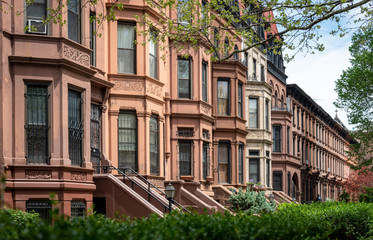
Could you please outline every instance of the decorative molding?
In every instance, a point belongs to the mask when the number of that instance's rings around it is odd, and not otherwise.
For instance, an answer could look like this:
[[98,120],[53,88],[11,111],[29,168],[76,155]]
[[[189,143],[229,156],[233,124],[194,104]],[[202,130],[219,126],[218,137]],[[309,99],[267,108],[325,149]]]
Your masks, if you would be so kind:
[[150,82],[146,82],[146,85],[147,93],[149,93],[157,96],[160,97],[162,96],[162,87],[158,86],[155,84]]
[[136,92],[140,92],[142,91],[144,87],[144,83],[140,81],[114,81],[113,83],[115,84],[113,88],[115,90],[120,90]]
[[211,115],[211,108],[207,106],[201,105],[200,108],[203,113],[207,115]]
[[72,170],[70,177],[71,180],[76,181],[87,181],[87,173],[81,172],[73,172]]
[[52,178],[52,174],[51,170],[42,170],[26,169],[25,172],[25,178],[28,179],[50,179]]
[[69,46],[65,45],[64,44],[63,51],[63,57],[64,57],[73,61],[81,64],[88,67],[90,66],[90,57],[89,55],[78,50]]

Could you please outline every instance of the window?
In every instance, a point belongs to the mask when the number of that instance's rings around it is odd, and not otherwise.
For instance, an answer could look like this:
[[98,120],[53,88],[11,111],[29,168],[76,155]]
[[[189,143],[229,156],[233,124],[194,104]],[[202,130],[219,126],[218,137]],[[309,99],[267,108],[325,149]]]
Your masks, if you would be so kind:
[[203,179],[206,179],[209,174],[210,161],[209,156],[209,143],[205,142],[203,144]]
[[135,112],[131,112],[121,111],[118,118],[118,168],[129,168],[133,169],[137,171],[137,119]]
[[120,22],[118,22],[117,45],[118,43],[118,73],[136,74],[136,46],[134,42],[135,40],[135,24]]
[[77,166],[82,166],[83,158],[83,136],[84,130],[83,126],[82,109],[82,104],[83,104],[81,92],[70,89],[68,91],[68,115],[69,123],[68,121],[69,137],[69,156],[71,160],[71,164]]
[[230,150],[230,142],[219,142],[218,149],[218,171],[219,183],[230,183],[230,167],[231,169],[230,162],[231,157]]
[[272,134],[273,136],[273,152],[281,152],[281,126],[280,126],[276,125],[278,126],[273,126]]
[[240,184],[241,184],[245,183],[243,181],[244,177],[243,172],[243,167],[244,163],[243,160],[244,158],[243,153],[244,147],[243,143],[239,143],[238,154],[239,161],[238,162],[239,166],[238,167],[238,176],[239,180],[238,178]]
[[26,212],[34,212],[39,214],[40,218],[50,223],[52,222],[52,219],[50,214],[51,206],[51,205],[48,200],[29,200],[27,201],[26,202]]
[[264,82],[265,82],[265,74],[264,67],[265,66],[261,65],[261,81]]
[[81,22],[80,16],[81,18],[80,1],[78,0],[70,0],[68,3],[68,37],[69,39],[74,41],[80,43],[81,39]]
[[260,182],[260,171],[259,162],[259,158],[250,158],[249,161],[249,176],[250,180],[254,181],[255,182]]
[[48,114],[49,110],[48,101],[49,97],[48,90],[48,86],[42,85],[27,85],[27,88],[25,96],[26,98],[26,122],[25,126],[26,140],[26,147],[27,151],[26,156],[27,160],[27,164],[49,164],[49,127]]
[[160,166],[159,161],[159,130],[158,117],[154,115],[151,115],[150,120],[150,173],[154,175],[159,175],[160,171],[159,166]]
[[224,41],[224,55],[226,58],[229,54],[229,41],[227,37],[226,37]]
[[234,49],[235,52],[233,58],[235,60],[239,60],[238,46],[236,45],[235,44]]
[[271,166],[270,161],[268,158],[266,161],[266,183],[267,187],[270,187],[270,164]]
[[[220,49],[219,48],[219,33],[217,29],[215,27],[214,32],[214,43],[215,49]],[[219,54],[218,56],[219,53],[218,50],[217,50],[215,51],[214,52],[214,57],[217,58],[218,58]]]
[[287,184],[288,196],[291,196],[291,174],[292,173],[288,172],[287,177]]
[[249,98],[249,128],[258,128],[258,99],[256,98]]
[[97,173],[100,172],[100,148],[101,144],[100,139],[101,141],[100,135],[101,135],[100,114],[101,116],[100,106],[95,104],[91,104],[91,110],[90,127],[90,131],[91,137],[90,135],[91,155],[91,161],[93,165],[94,170],[95,169]]
[[158,63],[157,65],[158,57],[158,52],[157,47],[158,49],[157,40],[157,32],[153,30],[151,31],[150,31],[149,50],[149,66],[150,76],[156,79],[158,78]]
[[179,141],[179,170],[180,176],[191,176],[192,174],[192,170],[191,166],[192,164],[192,142],[190,141]]
[[253,59],[253,80],[257,81],[257,73],[256,66],[257,62],[256,59]]
[[191,63],[190,59],[178,59],[178,97],[181,98],[185,98],[190,99],[192,98],[191,91],[191,71],[190,66],[191,68]]
[[273,190],[278,191],[282,191],[282,172],[278,171],[274,171],[273,174]]
[[301,127],[303,131],[304,129],[304,114],[302,110],[301,117]]
[[217,92],[218,100],[218,104],[217,108],[218,115],[220,115],[229,116],[230,114],[230,106],[229,108],[230,102],[230,89],[229,80],[227,79],[223,79],[219,78],[218,81],[218,94]]
[[90,12],[90,22],[89,26],[90,36],[90,49],[92,50],[90,58],[91,64],[92,66],[96,66],[96,21],[95,16],[96,18],[96,13],[94,12]]
[[190,13],[188,4],[188,0],[178,0],[177,9],[177,17],[178,23],[185,26],[188,25],[191,21],[191,19],[189,19],[189,15]]
[[299,107],[297,110],[297,123],[298,129],[300,127],[299,122]]
[[202,62],[202,99],[204,102],[208,102],[208,91],[207,74],[207,64],[206,62]]
[[46,13],[47,6],[46,1],[47,0],[34,0],[31,4],[27,6],[26,15],[27,15],[26,20],[27,32],[30,33],[43,34],[47,34],[47,27],[43,22],[43,20],[47,14]]
[[287,153],[290,154],[290,129],[291,128],[287,127]]
[[276,110],[277,110],[278,102],[278,95],[276,90],[275,92],[275,99],[273,100],[275,100],[274,104],[276,105],[274,105]]
[[238,116],[242,118],[243,116],[243,109],[242,98],[243,92],[242,94],[243,85],[240,81],[238,84]]
[[270,121],[269,116],[269,100],[266,100],[265,107],[265,126],[266,130],[269,130],[269,125]]
[[292,146],[293,152],[293,156],[297,156],[295,154],[295,148],[296,144],[295,146],[296,142],[296,137],[297,136],[293,135],[293,142]]
[[85,201],[78,201],[75,200],[71,201],[71,217],[84,217],[86,212],[86,205]]

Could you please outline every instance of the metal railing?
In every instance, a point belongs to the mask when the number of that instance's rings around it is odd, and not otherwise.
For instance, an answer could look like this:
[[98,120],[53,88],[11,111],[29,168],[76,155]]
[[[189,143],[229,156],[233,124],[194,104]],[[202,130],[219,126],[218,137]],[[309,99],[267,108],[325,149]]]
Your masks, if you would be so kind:
[[[108,173],[108,169],[113,169],[115,170],[124,177],[123,180],[124,184],[126,177],[131,183],[131,188],[133,189],[134,184],[140,188],[148,194],[148,200],[150,203],[150,198],[152,197],[163,206],[165,207],[165,213],[170,210],[168,205],[164,203],[157,197],[151,192],[151,188],[156,189],[160,195],[164,196],[167,200],[168,202],[167,196],[164,192],[154,185],[141,175],[131,168],[122,168],[120,169],[110,165],[105,165],[107,166],[100,166],[103,170],[104,173]],[[147,184],[147,188],[145,188],[125,173],[129,172],[137,177],[141,180],[146,184]],[[178,207],[181,210],[190,214],[192,214],[192,213],[178,202],[177,201],[173,199],[172,201],[174,205]]]

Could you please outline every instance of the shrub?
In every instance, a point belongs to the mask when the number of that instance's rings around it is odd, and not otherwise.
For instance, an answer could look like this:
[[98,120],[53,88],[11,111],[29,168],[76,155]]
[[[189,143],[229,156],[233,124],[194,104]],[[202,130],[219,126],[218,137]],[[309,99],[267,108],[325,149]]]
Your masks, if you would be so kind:
[[267,202],[266,198],[263,190],[258,193],[254,191],[248,190],[244,193],[240,188],[238,192],[239,193],[230,195],[229,201],[232,205],[233,210],[237,212],[242,211],[246,213],[250,213],[254,214],[265,213],[273,212],[274,211],[276,206],[275,203],[271,202]]
[[362,202],[373,203],[373,187],[369,187],[371,188],[364,187],[365,191],[365,193],[361,193],[359,196],[359,201]]

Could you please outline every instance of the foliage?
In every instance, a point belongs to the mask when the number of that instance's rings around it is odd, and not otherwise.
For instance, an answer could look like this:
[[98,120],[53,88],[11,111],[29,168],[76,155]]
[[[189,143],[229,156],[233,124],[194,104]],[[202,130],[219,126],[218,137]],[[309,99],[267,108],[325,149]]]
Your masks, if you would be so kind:
[[369,188],[373,187],[373,172],[369,171],[369,167],[363,167],[362,169],[354,171],[350,174],[345,184],[344,183],[344,187],[346,191],[352,198],[352,200],[357,200],[360,193],[365,193],[365,189],[363,188]]
[[258,193],[254,191],[248,190],[244,193],[240,188],[237,194],[231,194],[229,200],[233,207],[234,211],[242,211],[246,213],[258,214],[263,213],[267,213],[272,212],[275,210],[276,204],[273,202],[267,202],[266,198],[263,190]]
[[351,135],[357,139],[357,143],[353,144],[349,153],[350,160],[355,162],[358,168],[371,165],[373,160],[373,148],[372,144],[373,138],[373,26],[361,30],[352,37],[352,44],[349,49],[351,56],[350,62],[352,66],[345,70],[337,81],[335,89],[338,95],[338,98],[335,104],[337,107],[345,109],[348,113],[348,117],[351,124],[357,125],[357,129]]
[[343,191],[340,195],[339,197],[339,201],[349,202],[350,200],[350,194],[348,194],[344,189]]
[[366,203],[322,203],[309,205],[283,204],[278,207],[278,211],[268,214],[262,214],[260,217],[242,213],[232,214],[228,213],[222,214],[218,213],[211,215],[191,215],[174,212],[162,218],[157,216],[132,220],[127,218],[119,219],[109,219],[99,215],[91,215],[85,218],[79,218],[67,219],[63,217],[56,218],[52,227],[46,222],[35,220],[25,224],[13,224],[11,215],[0,211],[0,239],[10,239],[14,240],[23,239],[46,239],[73,240],[88,239],[92,240],[101,239],[137,239],[150,240],[157,239],[161,240],[168,239],[272,239],[371,239],[373,235],[373,211],[372,204]]
[[361,193],[359,196],[359,200],[360,202],[364,202],[373,203],[373,187],[368,188],[364,187],[365,191],[365,193]]

